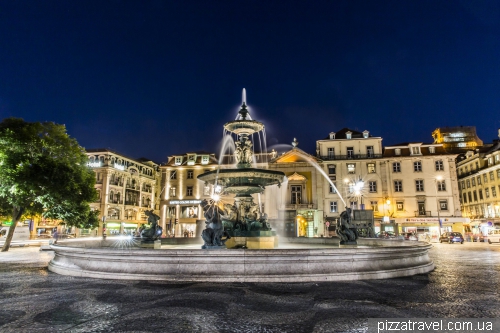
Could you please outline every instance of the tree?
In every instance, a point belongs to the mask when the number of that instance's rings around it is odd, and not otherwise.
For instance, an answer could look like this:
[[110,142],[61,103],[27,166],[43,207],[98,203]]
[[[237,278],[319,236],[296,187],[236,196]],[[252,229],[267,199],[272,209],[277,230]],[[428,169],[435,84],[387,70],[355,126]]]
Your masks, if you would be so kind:
[[49,122],[27,122],[18,118],[6,118],[0,124],[0,207],[11,207],[12,224],[7,235],[2,251],[8,251],[17,223],[23,214],[42,214],[44,217],[63,220],[67,225],[81,227],[91,225],[95,226],[96,213],[90,211],[89,203],[96,199],[97,194],[94,188],[95,180],[94,172],[87,166],[88,159],[83,148],[75,140],[67,135],[65,126]]

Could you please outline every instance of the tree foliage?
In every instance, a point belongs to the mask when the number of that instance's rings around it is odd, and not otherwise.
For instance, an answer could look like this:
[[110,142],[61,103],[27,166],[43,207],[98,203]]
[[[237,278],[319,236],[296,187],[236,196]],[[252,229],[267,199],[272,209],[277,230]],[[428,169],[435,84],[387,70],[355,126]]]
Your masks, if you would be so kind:
[[32,215],[41,214],[46,218],[59,219],[63,220],[67,225],[81,227],[90,225],[95,226],[95,213],[90,211],[89,203],[95,200],[97,194],[94,188],[95,178],[93,171],[87,166],[88,159],[83,148],[75,140],[67,135],[65,126],[49,122],[29,122],[16,118],[6,118],[0,124],[0,207],[11,206],[13,219],[17,222],[21,215],[28,213]]

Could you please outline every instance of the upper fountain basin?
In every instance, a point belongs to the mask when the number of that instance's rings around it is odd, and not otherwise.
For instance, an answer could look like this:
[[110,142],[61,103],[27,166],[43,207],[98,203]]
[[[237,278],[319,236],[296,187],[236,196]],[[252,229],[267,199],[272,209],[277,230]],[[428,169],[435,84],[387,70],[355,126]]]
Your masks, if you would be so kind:
[[264,128],[264,124],[258,121],[254,120],[236,120],[225,123],[224,128],[229,131],[238,135],[250,135],[254,133],[262,131]]

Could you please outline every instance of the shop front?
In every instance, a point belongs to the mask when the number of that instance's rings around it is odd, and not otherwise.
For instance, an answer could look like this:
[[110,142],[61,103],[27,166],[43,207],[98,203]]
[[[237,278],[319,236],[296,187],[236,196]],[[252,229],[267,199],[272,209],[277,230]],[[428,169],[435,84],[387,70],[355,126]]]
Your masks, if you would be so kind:
[[471,230],[470,227],[470,218],[448,217],[444,217],[439,219],[436,217],[431,217],[429,218],[394,218],[399,228],[399,233],[404,233],[408,232],[415,233],[419,239],[424,236],[429,237],[431,242],[439,242],[440,235],[445,232],[459,232],[464,235]]
[[[196,237],[198,230],[200,234],[202,232],[197,229],[197,221],[203,219],[203,213],[200,205],[202,200],[169,200],[166,212],[166,229],[164,233],[167,237],[182,237],[187,238]],[[203,229],[205,226],[203,223]]]

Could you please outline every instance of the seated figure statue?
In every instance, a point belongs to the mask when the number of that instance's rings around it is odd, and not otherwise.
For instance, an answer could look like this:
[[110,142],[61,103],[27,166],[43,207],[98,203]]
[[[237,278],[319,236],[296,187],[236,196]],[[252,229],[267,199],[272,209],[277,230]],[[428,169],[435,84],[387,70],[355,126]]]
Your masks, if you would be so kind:
[[337,234],[340,238],[340,244],[356,244],[357,234],[357,230],[351,226],[351,209],[346,207],[346,210],[341,213],[340,217],[337,221],[337,226],[336,230]]
[[[224,212],[213,200],[209,201],[205,199],[200,204],[203,210],[206,221],[206,229],[203,230],[201,236],[205,243],[202,247],[202,249],[206,249],[210,247],[220,247],[224,246],[225,241],[231,237],[225,232],[224,227],[222,221],[222,216]],[[222,240],[223,235],[224,236],[228,237],[224,240]]]
[[162,230],[161,226],[158,225],[158,221],[161,220],[159,216],[153,213],[153,210],[146,210],[144,215],[148,216],[148,222],[149,228],[143,228],[140,233],[140,237],[145,241],[154,241],[158,239],[161,235],[162,234]]

